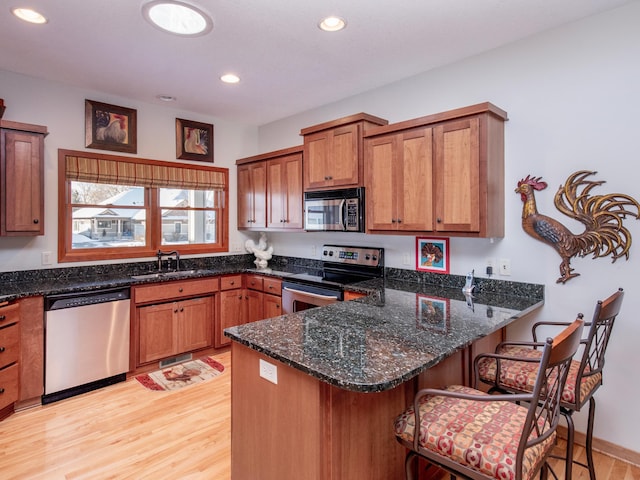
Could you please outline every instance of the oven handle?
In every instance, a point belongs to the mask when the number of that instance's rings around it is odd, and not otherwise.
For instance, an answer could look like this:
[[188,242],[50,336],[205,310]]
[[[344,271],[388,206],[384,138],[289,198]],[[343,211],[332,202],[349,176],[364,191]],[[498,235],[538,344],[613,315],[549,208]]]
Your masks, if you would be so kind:
[[332,299],[338,300],[338,296],[324,295],[318,294],[300,290],[293,289],[289,287],[283,287],[283,291],[284,290],[294,293],[301,294],[317,298],[329,300]]

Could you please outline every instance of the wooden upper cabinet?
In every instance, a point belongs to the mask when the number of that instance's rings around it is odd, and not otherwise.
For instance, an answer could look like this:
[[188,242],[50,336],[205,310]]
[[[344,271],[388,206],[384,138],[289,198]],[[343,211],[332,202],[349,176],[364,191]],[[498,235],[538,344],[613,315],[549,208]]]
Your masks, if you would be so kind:
[[421,128],[409,131],[379,136],[366,141],[366,186],[367,196],[367,229],[371,231],[422,231],[431,230],[433,223],[432,198],[433,194],[432,185],[432,128]]
[[[285,230],[303,230],[302,150],[302,146],[298,146],[236,160],[238,171],[238,229]],[[256,185],[261,185],[260,194],[256,194]]]
[[267,229],[303,230],[303,197],[302,174],[303,163],[301,151],[267,161]]
[[507,113],[488,102],[476,105],[369,130],[365,136],[365,152],[367,233],[415,233],[434,232],[443,235],[477,237],[504,237],[504,123],[507,119]]
[[237,174],[238,178],[238,229],[266,228],[266,162],[256,162],[238,166]]
[[44,138],[48,133],[46,127],[0,120],[0,196],[0,234],[7,236],[19,236],[44,235]]
[[304,138],[304,190],[321,190],[362,186],[364,182],[363,163],[363,137],[365,129],[388,124],[386,120],[363,113],[347,117],[306,128],[300,131]]

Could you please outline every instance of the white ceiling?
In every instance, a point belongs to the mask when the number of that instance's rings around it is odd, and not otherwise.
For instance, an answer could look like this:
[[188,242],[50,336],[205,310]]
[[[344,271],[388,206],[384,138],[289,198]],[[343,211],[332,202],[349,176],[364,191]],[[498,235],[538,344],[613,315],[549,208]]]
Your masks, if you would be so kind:
[[[147,0],[11,0],[0,7],[0,69],[57,81],[147,103],[159,103],[155,95],[164,94],[178,97],[172,107],[253,125],[260,125],[399,80],[514,41],[551,28],[631,2],[626,0],[190,0],[212,15],[214,30],[204,37],[186,38],[169,35],[145,23],[140,8]],[[50,20],[45,26],[30,25],[15,19],[9,9],[15,6],[29,6],[40,11]],[[342,16],[349,23],[344,31],[329,34],[316,28],[319,19],[330,14]],[[243,79],[236,85],[223,84],[217,79],[225,72],[234,72]]]

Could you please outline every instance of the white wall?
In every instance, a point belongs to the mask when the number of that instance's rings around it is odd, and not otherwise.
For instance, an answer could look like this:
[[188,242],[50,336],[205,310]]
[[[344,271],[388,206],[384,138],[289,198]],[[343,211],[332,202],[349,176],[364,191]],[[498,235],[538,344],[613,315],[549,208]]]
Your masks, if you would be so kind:
[[[629,217],[625,223],[635,238],[629,261],[622,259],[612,264],[610,259],[574,258],[572,264],[581,275],[564,285],[556,284],[560,257],[553,249],[526,235],[521,227],[521,200],[513,191],[518,180],[529,174],[542,177],[550,184],[547,189],[536,194],[539,211],[560,220],[574,232],[582,232],[581,226],[561,214],[552,203],[555,190],[573,172],[585,169],[598,171],[597,178],[608,182],[592,193],[626,193],[640,201],[637,115],[640,110],[640,3],[635,3],[409,79],[261,127],[259,140],[260,152],[301,144],[300,128],[363,111],[395,122],[485,101],[489,101],[506,110],[510,119],[506,124],[506,191],[505,237],[492,243],[484,239],[451,239],[451,266],[453,274],[465,274],[473,268],[477,274],[484,271],[484,261],[487,257],[512,259],[512,276],[500,278],[546,285],[546,306],[526,322],[527,328],[512,328],[508,334],[512,337],[528,335],[528,325],[535,320],[546,319],[572,320],[579,311],[591,316],[595,302],[621,287],[627,291],[622,313],[616,325],[608,354],[604,387],[598,391],[595,436],[640,453],[640,437],[635,429],[640,423],[640,409],[633,407],[632,399],[640,398],[640,384],[632,380],[640,362],[640,324],[633,313],[640,311],[639,289],[636,274],[640,266],[640,222]],[[402,268],[402,253],[410,252],[413,261],[415,237],[379,236],[356,234],[335,235],[271,234],[276,254],[311,257],[311,246],[334,242],[386,246],[387,265]],[[587,417],[584,412],[577,416],[577,429],[584,431]]]
[[[137,157],[170,161],[176,161],[175,132],[175,118],[182,118],[214,124],[214,166],[229,168],[230,199],[236,199],[236,159],[255,154],[257,147],[257,128],[224,122],[213,116],[208,117],[179,110],[164,105],[146,104],[93,91],[89,91],[0,70],[0,98],[4,98],[6,110],[2,119],[47,126],[50,133],[45,140],[45,236],[0,238],[0,271],[14,271],[69,266],[78,266],[84,263],[57,265],[57,222],[58,218],[57,187],[58,149],[88,150],[96,153],[115,154],[119,153],[84,148],[85,133],[84,126],[84,100],[89,99],[137,109],[137,136],[138,150]],[[243,245],[245,237],[236,230],[236,200],[230,202],[230,245]],[[53,264],[45,267],[41,263],[41,254],[44,250],[52,253]]]

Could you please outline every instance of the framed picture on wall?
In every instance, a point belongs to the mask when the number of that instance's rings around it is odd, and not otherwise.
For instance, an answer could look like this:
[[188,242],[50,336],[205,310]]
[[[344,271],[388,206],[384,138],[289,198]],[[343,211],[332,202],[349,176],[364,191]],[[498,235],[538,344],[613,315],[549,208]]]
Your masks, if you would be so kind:
[[213,153],[213,145],[214,125],[182,119],[176,118],[176,155],[178,159],[195,160],[209,162],[214,162]]
[[449,238],[416,237],[416,269],[422,271],[449,274]]
[[137,153],[137,111],[133,109],[99,102],[91,100],[85,100],[85,146],[89,148],[122,152],[131,153]]
[[428,330],[444,333],[449,332],[450,320],[450,308],[449,299],[427,296],[420,294],[416,294],[417,305],[416,310],[417,329]]

